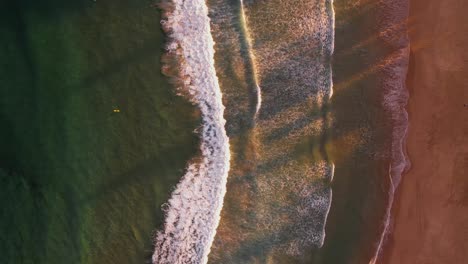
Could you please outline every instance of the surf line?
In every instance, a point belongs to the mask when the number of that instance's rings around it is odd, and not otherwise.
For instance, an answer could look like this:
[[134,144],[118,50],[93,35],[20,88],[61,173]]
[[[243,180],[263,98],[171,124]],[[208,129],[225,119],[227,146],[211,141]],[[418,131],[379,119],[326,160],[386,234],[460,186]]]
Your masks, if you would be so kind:
[[151,260],[155,264],[194,263],[207,263],[211,246],[213,242],[220,219],[220,215],[226,190],[226,185],[230,162],[229,141],[225,130],[224,107],[222,103],[222,96],[214,66],[214,43],[210,30],[210,23],[208,15],[208,8],[204,0],[163,0],[160,6],[163,12],[161,24],[167,36],[168,40],[164,57],[162,71],[171,77],[171,81],[176,85],[180,95],[184,95],[193,103],[199,107],[202,117],[202,123],[200,135],[200,155],[188,164],[185,174],[172,193],[170,199],[164,207],[165,217],[163,228],[156,232],[154,239],[154,253]]
[[[325,160],[329,165],[325,173],[328,177],[328,184],[330,184],[330,189],[329,196],[328,200],[330,201],[326,209],[323,226],[321,239],[318,245],[319,248],[323,247],[325,242],[326,232],[326,225],[328,220],[328,216],[330,212],[333,198],[333,191],[331,185],[334,179],[335,170],[335,166],[334,162],[330,159],[325,148],[325,144],[328,140],[328,135],[325,131],[330,128],[329,123],[328,114],[329,108],[325,107],[324,113],[323,111],[324,129],[325,129],[322,140],[323,156]],[[329,104],[330,101],[333,94],[333,70],[332,59],[334,52],[335,30],[335,21],[334,0],[328,0],[326,6],[329,16],[329,32],[331,39],[329,44],[330,46],[328,56],[329,77],[328,98],[325,99],[325,104]]]
[[[392,210],[396,191],[400,183],[402,175],[410,169],[411,163],[406,152],[406,142],[409,124],[408,113],[406,108],[408,103],[409,93],[405,83],[405,79],[408,73],[408,69],[410,50],[411,45],[408,33],[409,28],[405,27],[402,30],[389,36],[395,45],[400,45],[397,59],[391,64],[387,65],[386,74],[389,76],[386,81],[387,85],[384,89],[384,106],[391,114],[393,125],[391,149],[391,161],[388,172],[390,184],[389,197],[383,223],[383,229],[378,242],[374,255],[368,264],[377,264],[384,249],[387,237],[391,233]],[[390,12],[389,17],[393,17],[397,20],[389,20],[390,25],[397,25],[408,19],[410,10],[409,1],[402,0],[395,3],[389,4],[393,8],[384,8]],[[394,38],[396,34],[400,34],[403,33],[403,37]]]
[[384,226],[383,230],[378,241],[378,244],[374,255],[370,261],[369,264],[376,264],[380,254],[381,253],[385,238],[386,234],[388,234],[390,226],[391,218],[391,211],[394,200],[395,190],[396,192],[396,187],[393,181],[391,174],[391,165],[389,171],[390,184],[389,197],[390,197],[389,204],[386,209],[385,217]]
[[252,47],[252,40],[249,33],[247,19],[245,13],[244,3],[243,0],[240,0],[240,15],[242,28],[246,41],[246,43],[249,59],[251,66],[253,78],[254,83],[256,87],[257,102],[256,107],[256,111],[253,119],[257,119],[258,114],[260,110],[262,102],[262,98],[261,89],[259,85],[258,75],[256,67],[255,58]]
[[[333,57],[334,50],[335,34],[335,15],[334,4],[334,0],[330,0],[331,16],[331,23],[332,27],[331,38],[331,48],[330,57]],[[331,74],[330,75],[330,85],[329,98],[330,100],[333,94],[333,78],[332,61],[330,58],[329,65]]]

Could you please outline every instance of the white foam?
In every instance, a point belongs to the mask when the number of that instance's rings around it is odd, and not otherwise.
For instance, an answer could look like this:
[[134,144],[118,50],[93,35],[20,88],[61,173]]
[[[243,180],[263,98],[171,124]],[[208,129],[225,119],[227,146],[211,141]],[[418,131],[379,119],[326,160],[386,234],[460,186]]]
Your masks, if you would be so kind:
[[225,121],[223,116],[224,108],[220,89],[214,66],[214,44],[211,34],[207,6],[203,0],[173,0],[165,14],[167,19],[161,22],[169,35],[171,41],[167,47],[167,52],[182,60],[179,76],[184,80],[185,87],[191,96],[191,100],[198,105],[202,114],[203,125],[201,135],[201,157],[199,162],[189,164],[186,173],[176,187],[168,203],[165,222],[163,230],[157,232],[155,238],[155,251],[153,255],[153,263],[162,264],[193,263],[207,263],[209,251],[214,238],[219,221],[225,192],[230,160],[229,144],[224,127]]

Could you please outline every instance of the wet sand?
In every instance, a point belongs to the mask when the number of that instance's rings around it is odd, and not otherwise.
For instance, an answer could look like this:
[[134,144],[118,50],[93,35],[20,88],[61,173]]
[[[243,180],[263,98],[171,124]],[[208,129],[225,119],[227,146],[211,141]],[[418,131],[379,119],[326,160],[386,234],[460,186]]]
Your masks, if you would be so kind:
[[468,7],[468,2],[464,0],[429,1],[425,0],[413,0],[411,4],[409,27],[410,31],[411,53],[407,83],[410,94],[408,109],[410,117],[410,125],[407,146],[408,154],[412,164],[411,168],[403,177],[403,181],[398,190],[393,210],[394,229],[388,240],[381,263],[390,264],[423,264],[466,263],[468,256],[468,97],[466,84],[468,80],[468,35],[468,19],[465,13]]

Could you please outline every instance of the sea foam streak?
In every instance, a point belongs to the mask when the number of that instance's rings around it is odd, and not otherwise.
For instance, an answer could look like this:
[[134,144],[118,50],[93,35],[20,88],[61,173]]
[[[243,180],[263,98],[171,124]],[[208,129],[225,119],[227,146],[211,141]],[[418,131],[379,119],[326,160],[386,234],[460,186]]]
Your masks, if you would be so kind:
[[160,7],[164,10],[162,25],[169,38],[169,42],[167,46],[166,64],[162,71],[170,72],[169,58],[179,65],[173,81],[179,84],[180,91],[187,94],[191,101],[201,109],[203,123],[201,139],[201,158],[188,166],[186,173],[172,194],[167,206],[166,217],[163,230],[156,233],[155,240],[155,251],[153,255],[153,263],[158,264],[197,263],[207,263],[210,249],[219,222],[226,185],[230,158],[228,138],[224,129],[225,121],[223,117],[224,107],[222,103],[222,97],[214,67],[214,44],[211,34],[207,6],[203,0],[174,0],[163,3]]

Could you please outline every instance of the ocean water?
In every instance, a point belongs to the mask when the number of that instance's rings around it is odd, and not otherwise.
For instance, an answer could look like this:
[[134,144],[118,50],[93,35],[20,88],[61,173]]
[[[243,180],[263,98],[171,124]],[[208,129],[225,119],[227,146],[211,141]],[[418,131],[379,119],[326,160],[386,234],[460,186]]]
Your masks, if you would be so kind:
[[[333,25],[334,21],[332,3],[317,1],[314,5],[293,3],[286,6],[297,12],[299,19],[291,26],[298,30],[287,30],[279,27],[277,32],[266,31],[263,27],[278,25],[265,23],[268,14],[273,22],[284,23],[289,19],[284,12],[264,12],[282,3],[270,2],[265,6],[240,2],[238,6],[220,2],[206,3],[202,1],[172,1],[161,4],[165,14],[162,24],[170,39],[166,49],[173,62],[167,62],[167,67],[177,67],[173,82],[179,85],[179,91],[200,107],[203,121],[201,136],[201,156],[188,166],[186,174],[173,193],[167,207],[164,229],[156,234],[156,244],[153,263],[206,263],[216,229],[225,192],[227,174],[230,165],[229,146],[226,132],[231,138],[233,131],[241,129],[224,130],[223,103],[221,96],[223,89],[218,82],[214,53],[223,55],[229,52],[227,47],[234,44],[242,61],[240,67],[249,77],[244,85],[246,93],[238,96],[250,98],[246,101],[248,116],[244,118],[250,123],[249,131],[244,132],[250,148],[251,153],[241,153],[255,158],[249,162],[251,179],[244,191],[249,192],[252,205],[247,212],[237,213],[237,217],[255,230],[242,230],[239,234],[253,240],[264,240],[255,245],[257,255],[265,250],[276,252],[285,251],[292,255],[302,255],[309,246],[322,247],[325,236],[324,226],[330,208],[332,192],[329,185],[333,175],[333,164],[328,158],[325,147],[326,129],[331,121],[326,107],[332,94],[331,57],[333,50]],[[238,255],[230,257],[236,263],[248,262],[252,256]],[[236,65],[225,65],[222,61],[216,64],[221,71],[230,68],[236,71]],[[232,36],[226,35],[223,27],[233,21],[229,32]],[[208,7],[215,18],[209,24]],[[228,74],[218,76],[222,79],[235,77]],[[226,101],[233,100],[228,94],[222,93]],[[226,116],[230,116],[231,107],[226,107]],[[287,13],[292,10],[277,8]],[[211,31],[215,36],[215,48]]]
[[[186,178],[209,179],[208,193],[216,193],[211,203],[214,221],[206,221],[206,216],[189,213],[197,204],[198,193],[190,192],[184,196],[184,190],[192,189],[183,179],[171,198],[164,229],[157,234],[154,263],[183,263],[187,261],[221,263],[375,263],[389,228],[389,209],[399,176],[408,163],[401,149],[407,123],[404,108],[407,98],[404,86],[408,43],[404,37],[407,6],[403,3],[391,4],[374,1],[233,1],[211,0],[197,2],[168,1],[163,7],[168,17],[162,23],[170,37],[167,54],[176,56],[167,67],[176,68],[171,75],[184,94],[200,106],[205,116],[216,115],[219,108],[224,109],[225,129],[214,129],[223,135],[213,145],[212,155],[201,154],[204,163],[224,157],[219,146],[225,142],[224,133],[229,137],[230,160],[223,165],[229,172],[226,184],[224,170],[216,176],[207,171],[192,170],[196,160],[189,167]],[[224,119],[213,118],[204,122],[203,131],[224,125]],[[201,81],[218,80],[209,90],[214,97],[206,97],[204,84],[195,84]],[[203,53],[205,63],[194,67],[191,63],[196,53]],[[202,133],[202,140],[212,140],[214,135]],[[203,41],[193,37],[193,32],[203,35]],[[222,209],[220,222],[218,214],[220,204]],[[206,223],[200,227],[198,220]],[[218,93],[223,95],[220,103]],[[193,13],[187,10],[200,10]]]
[[[332,1],[267,1],[247,1],[235,3],[227,1],[208,1],[214,31],[217,71],[226,100],[227,131],[230,138],[238,144],[233,151],[235,158],[229,179],[237,182],[228,186],[228,196],[231,189],[237,197],[226,198],[236,205],[222,213],[236,215],[235,219],[222,220],[216,243],[225,245],[212,253],[212,262],[247,263],[254,261],[266,262],[268,256],[287,254],[296,256],[304,254],[309,248],[322,246],[325,236],[325,222],[332,199],[331,180],[333,176],[333,162],[329,158],[325,146],[328,137],[327,131],[333,121],[329,109],[329,101],[332,95],[332,85],[331,56],[333,52],[334,22]],[[239,111],[238,97],[244,98],[242,107],[245,117]],[[243,80],[245,84],[237,85]]]
[[15,1],[1,1],[0,14],[0,54],[2,65],[0,76],[0,190],[1,216],[0,263],[149,263],[153,252],[153,231],[162,224],[163,216],[161,205],[166,202],[171,190],[183,175],[185,164],[197,150],[199,140],[192,132],[200,123],[196,108],[176,94],[161,72],[161,59],[164,37],[159,23],[160,14],[151,1],[76,1],[72,3],[60,1]]
[[226,184],[230,162],[229,141],[224,128],[225,123],[221,92],[215,72],[213,56],[213,40],[210,33],[210,27],[207,7],[203,0],[177,1],[160,4],[164,9],[162,24],[168,35],[169,40],[166,46],[167,54],[165,67],[173,67],[169,61],[174,61],[177,74],[171,77],[177,85],[176,89],[201,109],[202,124],[200,131],[200,155],[189,164],[183,178],[178,184],[167,204],[164,230],[157,232],[155,240],[155,252],[153,256],[153,263],[169,264],[174,263],[207,263],[208,255],[218,223],[226,188]]
[[244,0],[78,1],[73,4],[52,0],[41,3],[26,0],[2,2],[0,57],[2,62],[0,97],[0,193],[2,202],[0,251],[6,263],[320,263],[339,264],[377,263],[387,233],[391,231],[390,206],[402,172],[409,164],[404,153],[404,140],[407,126],[405,78],[408,53],[405,24],[408,6],[405,0],[389,2],[366,0],[302,0],[280,1]]

